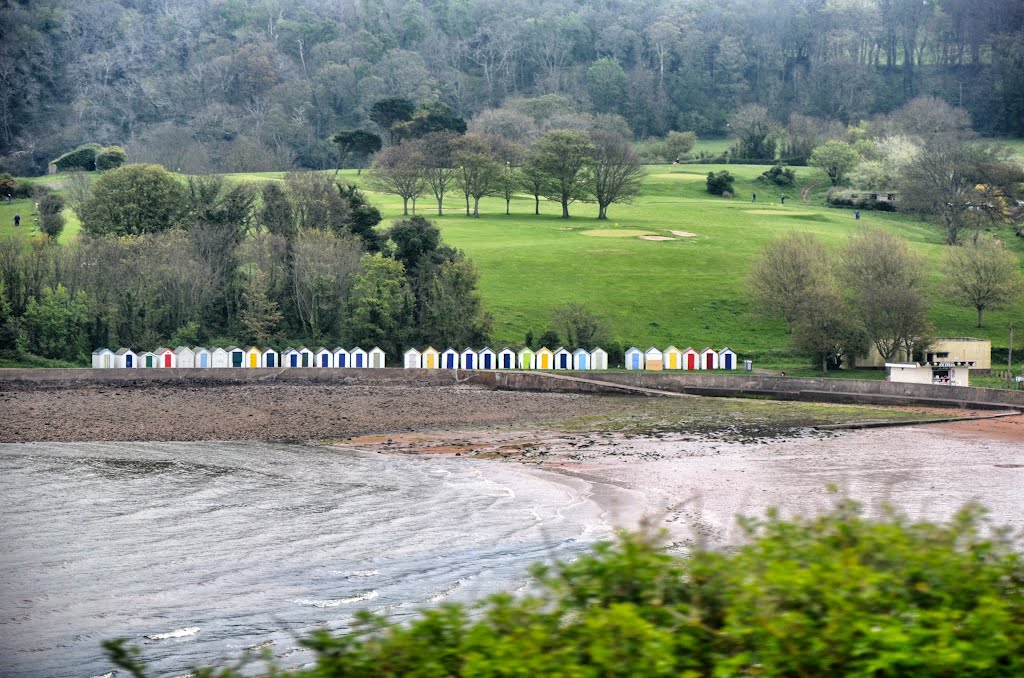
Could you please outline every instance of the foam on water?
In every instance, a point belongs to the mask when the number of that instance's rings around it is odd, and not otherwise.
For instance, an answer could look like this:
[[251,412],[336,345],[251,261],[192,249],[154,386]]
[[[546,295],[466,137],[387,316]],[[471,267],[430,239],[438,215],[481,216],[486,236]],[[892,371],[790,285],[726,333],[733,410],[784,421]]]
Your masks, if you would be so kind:
[[[318,627],[344,632],[367,604],[399,621],[410,618],[420,604],[472,601],[495,592],[523,587],[529,564],[553,558],[568,559],[612,532],[599,508],[588,501],[589,484],[494,462],[450,458],[380,455],[375,448],[352,452],[325,447],[250,443],[92,443],[0,445],[0,571],[6,574],[0,593],[0,675],[15,678],[42,676],[81,678],[110,671],[99,643],[106,638],[123,637],[141,646],[154,675],[174,675],[195,666],[241,658],[247,647],[294,646],[294,638]],[[286,669],[309,661],[309,654],[282,650]]]

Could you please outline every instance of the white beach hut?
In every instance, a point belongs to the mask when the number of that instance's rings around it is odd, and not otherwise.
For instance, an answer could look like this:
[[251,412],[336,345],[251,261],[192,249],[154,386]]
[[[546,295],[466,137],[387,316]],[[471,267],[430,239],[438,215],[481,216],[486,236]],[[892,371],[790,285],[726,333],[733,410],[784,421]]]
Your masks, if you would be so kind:
[[682,369],[682,352],[674,346],[669,346],[663,353],[663,368],[667,370],[678,370]]
[[422,354],[417,348],[410,348],[404,353],[403,362],[405,369],[422,369]]
[[92,367],[97,368],[106,369],[113,368],[115,364],[115,356],[114,352],[107,348],[100,348],[92,351]]
[[570,370],[573,366],[573,357],[571,353],[563,347],[559,347],[554,351],[553,360],[553,367],[557,370]]
[[280,367],[280,356],[276,350],[268,347],[263,351],[262,356],[261,366],[265,368],[276,368]]
[[707,370],[713,370],[718,369],[718,353],[713,348],[707,347],[700,353],[700,361],[702,369]]
[[299,355],[299,366],[307,368],[314,366],[314,352],[306,347],[301,347],[298,349]]
[[506,347],[499,352],[497,357],[498,361],[497,365],[498,369],[515,369],[517,360],[516,352],[510,348]]
[[470,348],[466,348],[460,355],[460,369],[467,370],[472,370],[479,369],[479,363],[478,365],[479,358],[478,354]]
[[281,366],[289,368],[300,367],[300,354],[298,350],[288,346],[283,352],[281,356]]
[[486,347],[479,352],[479,369],[488,370],[493,370],[497,368],[497,356],[493,350],[488,347]]
[[229,366],[229,356],[227,351],[224,348],[218,347],[211,351],[211,367],[216,368],[225,368]]
[[209,350],[203,347],[197,347],[193,349],[194,355],[194,366],[198,368],[210,368],[212,364],[211,354]]
[[350,367],[357,368],[365,368],[368,366],[367,355],[366,351],[359,347],[355,347],[350,352],[350,356],[351,362]]
[[590,353],[591,363],[590,369],[595,370],[608,370],[608,356],[607,352],[599,347],[595,347]]
[[719,351],[718,358],[719,369],[730,370],[734,370],[738,369],[737,360],[737,354],[728,348],[724,348]]
[[644,359],[644,369],[651,371],[659,371],[663,370],[663,352],[659,349],[655,347],[651,347],[645,352]]
[[682,370],[700,370],[700,361],[698,352],[691,347],[689,347],[682,351]]
[[184,346],[177,346],[174,350],[176,357],[176,366],[180,368],[191,368],[195,367],[195,353],[191,348]]
[[628,370],[644,370],[644,352],[634,346],[629,349],[625,352],[625,368]]
[[442,369],[457,369],[459,364],[459,353],[452,348],[448,348],[441,354],[440,365]]
[[368,352],[369,367],[375,369],[380,369],[386,367],[386,354],[380,347],[376,346]]
[[138,355],[130,349],[126,348],[120,348],[115,354],[115,367],[120,368],[126,368],[130,369],[138,367]]
[[517,355],[518,363],[518,368],[522,370],[535,369],[536,357],[533,351],[527,347],[520,349]]
[[158,361],[158,367],[163,368],[173,368],[177,367],[177,357],[175,353],[172,349],[163,347],[153,352],[157,355]]
[[589,370],[591,362],[590,354],[586,349],[578,348],[572,352],[572,364],[574,370]]
[[314,358],[314,366],[320,368],[330,368],[335,366],[332,352],[324,347],[320,347],[315,353]]
[[155,353],[146,351],[138,354],[138,368],[154,368],[158,367],[158,359]]
[[341,347],[336,347],[333,351],[333,356],[334,366],[337,368],[347,368],[351,366],[350,354],[348,350]]
[[241,368],[245,367],[245,350],[239,347],[232,346],[227,349],[228,357],[228,366],[232,368]]

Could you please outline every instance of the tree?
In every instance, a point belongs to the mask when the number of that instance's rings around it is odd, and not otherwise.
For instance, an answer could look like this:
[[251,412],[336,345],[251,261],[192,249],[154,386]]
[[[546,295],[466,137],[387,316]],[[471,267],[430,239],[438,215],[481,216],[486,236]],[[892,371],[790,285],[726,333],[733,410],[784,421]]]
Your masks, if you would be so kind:
[[360,272],[353,286],[348,305],[348,321],[345,332],[349,342],[356,345],[379,346],[391,355],[400,355],[411,327],[413,299],[406,277],[404,267],[401,262],[376,255],[365,254],[360,263]]
[[395,221],[388,231],[388,237],[395,245],[392,257],[403,264],[407,272],[413,273],[418,269],[419,261],[439,248],[441,241],[440,229],[426,218],[417,215],[410,218]]
[[578,347],[592,349],[603,343],[607,345],[611,338],[611,327],[606,319],[595,315],[578,303],[571,302],[554,307],[550,313],[549,327],[560,338],[568,348]]
[[998,149],[958,139],[937,139],[923,146],[918,154],[905,165],[897,184],[900,205],[921,215],[937,217],[945,228],[947,245],[959,242],[960,232],[974,220],[1002,221],[1009,216],[1005,206],[1015,200],[1017,184],[1024,180],[1024,171]]
[[378,191],[399,196],[403,201],[403,215],[409,215],[409,201],[413,199],[414,209],[416,200],[426,189],[427,184],[423,169],[426,160],[424,156],[422,143],[415,141],[403,141],[397,145],[388,147],[376,155],[368,181],[369,185]]
[[748,104],[739,109],[729,120],[729,130],[735,141],[733,149],[733,156],[738,159],[770,160],[775,158],[775,148],[774,135],[780,127],[771,117],[767,108],[759,104]]
[[479,276],[475,266],[460,253],[453,257],[422,272],[428,280],[421,280],[419,285],[418,312],[418,329],[421,341],[428,344],[450,346],[463,346],[486,345],[493,322],[491,317],[484,309],[477,287]]
[[787,332],[791,333],[802,314],[805,299],[812,290],[824,288],[829,278],[831,265],[828,253],[816,237],[807,233],[791,232],[765,245],[748,278],[748,285],[760,311],[781,316],[786,322]]
[[97,154],[95,160],[95,166],[97,171],[107,171],[120,167],[126,163],[128,158],[127,152],[121,146],[111,146],[101,149]]
[[622,67],[615,59],[608,57],[602,57],[592,63],[586,72],[587,89],[595,111],[607,113],[620,112],[626,96],[626,76]]
[[407,121],[411,118],[416,109],[415,102],[403,97],[390,97],[376,101],[371,107],[369,115],[370,119],[389,135],[389,143],[394,144],[400,139],[399,135],[394,128],[396,124]]
[[91,192],[91,188],[93,181],[93,175],[86,171],[80,170],[73,170],[66,173],[63,187],[68,207],[70,207],[77,217],[81,220],[84,210],[84,206]]
[[709,172],[706,179],[706,190],[709,194],[724,196],[733,194],[733,187],[734,177],[726,170],[722,170],[718,172]]
[[31,298],[23,317],[27,333],[30,351],[43,357],[68,360],[84,360],[88,353],[87,340],[87,333],[90,311],[90,302],[88,296],[81,291],[72,296],[63,285],[59,284],[54,288],[45,288],[39,301]]
[[95,181],[91,194],[83,208],[82,227],[91,234],[136,235],[164,231],[179,224],[186,204],[185,189],[180,182],[162,167],[154,165],[127,165],[108,172]]
[[342,169],[348,156],[353,153],[360,155],[359,174],[367,158],[381,149],[382,145],[381,137],[367,130],[361,129],[347,130],[335,134],[331,137],[331,141],[338,146],[338,164],[334,176],[337,177],[338,172]]
[[528,164],[530,168],[525,172],[529,176],[534,173],[542,179],[541,188],[545,196],[560,203],[562,207],[562,219],[570,218],[568,207],[574,201],[587,199],[589,195],[590,175],[589,168],[596,150],[587,133],[578,131],[554,129],[548,132],[536,141]]
[[886,124],[897,133],[912,136],[924,140],[939,137],[965,138],[972,135],[970,115],[961,108],[954,108],[944,101],[932,96],[919,96],[909,101],[891,114]]
[[268,344],[278,336],[280,324],[283,318],[278,305],[270,296],[269,275],[264,271],[256,269],[250,277],[242,295],[242,301],[239,318],[242,329],[241,338],[245,344],[261,346]]
[[65,225],[65,219],[63,214],[64,204],[63,198],[58,194],[51,192],[47,192],[39,199],[39,215],[40,221],[39,225],[40,231],[47,235],[50,239],[56,241],[59,237],[63,230]]
[[671,131],[665,136],[664,147],[664,156],[670,161],[679,161],[687,157],[694,147],[697,141],[697,136],[695,132],[689,131],[685,132]]
[[821,169],[828,175],[832,186],[837,186],[843,183],[846,174],[856,166],[859,159],[857,152],[847,142],[831,140],[815,148],[808,161],[809,165]]
[[982,236],[977,239],[950,250],[947,255],[944,264],[948,288],[954,299],[976,309],[978,314],[977,328],[983,327],[983,312],[988,309],[998,309],[1020,300],[1024,287],[1020,271],[1020,263],[1016,255],[1004,247],[1000,241],[990,236]]
[[444,197],[455,182],[457,176],[456,157],[456,151],[458,144],[458,137],[451,132],[437,131],[426,135],[421,139],[422,147],[421,161],[424,180],[431,190],[437,202],[438,216],[443,215],[443,201]]
[[591,183],[590,190],[599,206],[598,220],[607,219],[607,207],[613,203],[627,203],[640,194],[645,171],[644,167],[631,142],[620,136],[605,132],[591,132],[591,138],[594,150],[589,172]]
[[852,313],[830,279],[823,285],[805,290],[797,310],[797,318],[793,325],[792,340],[796,349],[820,359],[822,372],[827,373],[830,366],[840,367],[844,359],[866,354],[869,348],[868,338],[856,315]]
[[889,363],[900,349],[910,356],[931,332],[927,317],[927,301],[924,289],[925,260],[922,256],[910,250],[906,241],[883,230],[867,230],[852,236],[844,250],[841,259],[848,287],[852,290],[854,308],[869,338],[883,360]]
[[400,137],[416,139],[439,133],[448,133],[458,135],[464,134],[467,129],[467,123],[463,118],[457,115],[446,105],[438,103],[420,105],[409,120],[395,124],[393,128]]
[[494,156],[491,144],[484,138],[474,134],[467,134],[458,140],[454,158],[458,171],[457,178],[466,198],[466,215],[471,216],[470,201],[472,197],[472,216],[479,217],[479,202],[482,197],[494,194],[500,187],[502,168]]
[[295,228],[291,201],[283,186],[276,182],[267,182],[262,189],[262,204],[258,218],[259,223],[271,234],[278,235],[289,239],[295,236]]

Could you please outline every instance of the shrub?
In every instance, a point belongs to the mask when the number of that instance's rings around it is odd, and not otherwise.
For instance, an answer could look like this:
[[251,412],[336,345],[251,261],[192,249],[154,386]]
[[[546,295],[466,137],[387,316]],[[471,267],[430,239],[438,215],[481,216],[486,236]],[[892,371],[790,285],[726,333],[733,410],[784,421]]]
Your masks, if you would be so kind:
[[5,200],[9,194],[14,199],[31,197],[33,189],[31,182],[19,181],[6,172],[0,175],[0,200]]
[[58,239],[65,226],[65,219],[63,215],[63,211],[65,206],[63,198],[59,195],[51,192],[47,192],[39,199],[39,206],[40,230],[49,237],[54,240]]
[[794,185],[796,181],[795,171],[779,164],[777,164],[764,172],[758,177],[758,181],[762,183],[768,183],[782,187],[789,187]]
[[724,170],[719,172],[709,172],[707,176],[707,192],[716,195],[724,196],[725,193],[732,194],[734,178],[728,171]]
[[104,171],[118,168],[127,162],[127,153],[121,146],[111,146],[102,149],[96,156],[95,161],[95,168],[100,171]]
[[72,169],[81,169],[87,171],[92,171],[96,169],[96,162],[97,156],[102,149],[101,145],[96,143],[86,143],[52,161],[56,166],[58,171],[66,171]]
[[90,196],[83,207],[82,224],[86,231],[95,235],[113,234],[118,235],[134,235],[164,231],[176,225],[181,217],[186,205],[185,189],[180,182],[162,167],[155,165],[127,165],[108,172],[96,180]]

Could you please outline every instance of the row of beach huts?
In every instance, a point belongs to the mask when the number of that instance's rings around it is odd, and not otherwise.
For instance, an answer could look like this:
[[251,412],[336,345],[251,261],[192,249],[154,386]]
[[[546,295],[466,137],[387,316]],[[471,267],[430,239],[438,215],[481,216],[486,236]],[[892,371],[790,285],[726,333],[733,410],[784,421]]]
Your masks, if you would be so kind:
[[[385,352],[377,346],[367,351],[357,347],[350,350],[342,348],[329,349],[287,348],[280,352],[270,348],[212,348],[178,346],[174,349],[159,348],[152,352],[135,352],[124,347],[114,352],[104,347],[92,352],[92,367],[101,369],[122,368],[383,368],[387,365]],[[505,348],[497,352],[489,348],[479,350],[469,349],[459,352],[452,348],[442,351],[429,347],[422,349],[411,348],[404,353],[403,366],[408,369],[441,369],[608,370],[608,354],[602,348],[569,350],[561,347],[554,350],[545,347],[535,350]],[[671,346],[664,350],[653,347],[643,351],[634,346],[625,352],[625,368],[629,370],[737,370],[737,355],[728,348],[717,350],[709,347],[699,352],[691,347],[684,350]]]

